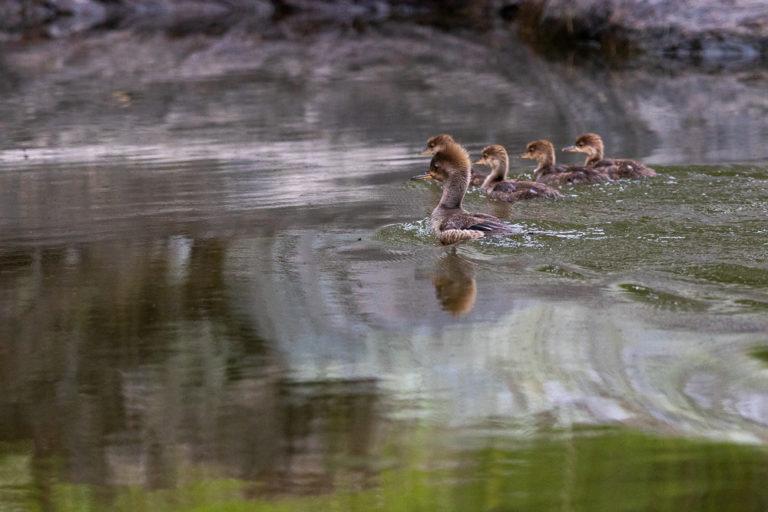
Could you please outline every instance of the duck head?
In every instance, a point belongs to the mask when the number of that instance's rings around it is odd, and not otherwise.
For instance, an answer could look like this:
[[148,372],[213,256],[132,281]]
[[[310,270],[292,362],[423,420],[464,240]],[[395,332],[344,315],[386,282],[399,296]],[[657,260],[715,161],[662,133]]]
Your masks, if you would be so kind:
[[428,139],[425,149],[421,153],[422,156],[433,156],[442,151],[452,144],[457,144],[449,134],[439,134],[441,135],[434,136]]
[[567,152],[579,152],[587,154],[586,161],[587,164],[601,160],[603,158],[604,150],[604,144],[602,139],[597,133],[587,133],[580,135],[572,146],[563,147],[562,151]]
[[540,140],[533,141],[527,144],[525,152],[520,155],[520,158],[534,160],[538,162],[539,166],[544,165],[554,165],[555,161],[555,149],[551,142],[542,139]]
[[500,145],[491,145],[484,148],[481,154],[481,158],[476,161],[475,164],[479,164],[488,165],[493,171],[502,170],[508,167],[508,163],[509,159],[508,154],[504,147]]
[[481,154],[481,158],[474,163],[488,165],[491,170],[490,174],[483,181],[481,188],[485,189],[493,183],[506,179],[509,168],[509,158],[507,152],[503,146],[499,145],[491,145],[484,148]]
[[450,135],[442,134],[430,138],[422,155],[433,155],[427,173],[422,175],[416,176],[411,179],[424,180],[431,180],[441,182],[446,181],[449,175],[466,172],[468,178],[471,171],[471,162],[467,153],[462,146],[457,143]]
[[440,156],[434,156],[430,162],[429,167],[426,173],[421,175],[415,176],[410,179],[416,180],[444,182],[448,176],[448,166],[450,165],[450,161],[448,161],[444,158]]

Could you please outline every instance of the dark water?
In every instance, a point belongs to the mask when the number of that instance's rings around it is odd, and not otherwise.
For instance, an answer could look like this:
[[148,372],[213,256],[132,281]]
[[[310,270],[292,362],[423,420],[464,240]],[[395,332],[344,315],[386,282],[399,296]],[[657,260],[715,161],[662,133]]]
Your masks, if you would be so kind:
[[[401,42],[410,50],[360,62],[320,62],[322,52],[287,56],[244,71],[195,74],[175,80],[150,76],[105,79],[56,75],[12,81],[0,102],[0,510],[275,511],[320,510],[564,510],[765,510],[768,506],[768,317],[768,126],[765,73],[612,71],[545,63],[523,49],[444,41],[425,46],[419,37]],[[657,179],[572,189],[565,200],[499,206],[471,192],[466,207],[502,216],[523,232],[506,240],[466,244],[454,252],[436,245],[424,222],[440,190],[407,181],[427,164],[416,154],[431,133],[452,132],[475,153],[486,143],[504,143],[515,154],[532,138],[548,137],[561,146],[586,129],[604,132],[610,154],[645,159],[662,173]],[[359,45],[402,44],[370,36]],[[308,69],[289,73],[294,62]]]

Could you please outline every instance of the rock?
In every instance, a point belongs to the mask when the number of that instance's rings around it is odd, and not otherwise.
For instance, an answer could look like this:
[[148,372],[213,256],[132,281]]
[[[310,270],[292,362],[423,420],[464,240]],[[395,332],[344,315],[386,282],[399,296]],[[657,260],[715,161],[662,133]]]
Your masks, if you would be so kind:
[[730,0],[726,9],[721,0],[699,0],[695,2],[673,2],[659,0],[521,0],[517,15],[521,32],[527,39],[557,46],[572,46],[574,42],[594,42],[606,49],[622,47],[666,58],[694,58],[709,61],[736,59],[753,61],[763,57],[768,47],[768,3],[762,0]]
[[42,35],[53,38],[100,29],[136,29],[180,34],[207,33],[222,34],[236,28],[254,31],[262,35],[300,37],[330,29],[354,29],[358,31],[385,21],[403,21],[453,30],[457,28],[504,32],[517,29],[525,40],[542,50],[578,53],[596,48],[606,55],[621,59],[643,55],[655,59],[712,63],[757,62],[765,59],[768,52],[768,3],[763,0],[730,0],[725,8],[720,0],[698,0],[694,2],[672,2],[668,0],[2,0],[0,4],[0,40]]
[[55,18],[48,26],[47,34],[53,37],[61,37],[91,29],[106,22],[107,18],[107,9],[103,3],[92,0],[57,0],[56,4],[57,14]]
[[38,2],[34,2],[27,0],[7,0],[0,3],[0,40],[4,39],[8,39],[21,34],[26,31],[31,30],[42,26],[57,16],[56,10],[46,3]]
[[268,21],[274,15],[274,5],[268,0],[141,0],[136,2],[124,3],[120,26],[143,29],[168,30],[178,33],[206,32],[212,29],[222,31],[240,24]]
[[4,0],[0,5],[0,40],[32,35],[44,35],[55,39],[104,27],[167,30],[175,32],[203,32],[212,28],[225,29],[238,25],[267,21],[274,15],[276,0],[45,0]]

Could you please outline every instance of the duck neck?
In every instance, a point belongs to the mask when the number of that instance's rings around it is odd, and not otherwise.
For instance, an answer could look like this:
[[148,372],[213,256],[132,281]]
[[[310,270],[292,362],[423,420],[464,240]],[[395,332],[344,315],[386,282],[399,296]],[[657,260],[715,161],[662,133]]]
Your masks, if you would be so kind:
[[508,158],[506,156],[502,156],[496,159],[491,160],[491,172],[485,179],[481,187],[484,189],[488,188],[492,185],[506,179],[508,174],[509,166]]
[[540,156],[538,160],[538,165],[534,172],[534,176],[537,177],[541,175],[546,174],[554,168],[555,164],[555,159],[554,150],[551,150],[546,153]]
[[604,156],[604,150],[602,144],[592,147],[593,151],[588,154],[585,161],[585,166],[593,165],[602,160]]
[[458,171],[450,174],[444,183],[443,190],[440,202],[439,207],[447,209],[461,209],[464,196],[469,185],[470,175],[468,171]]

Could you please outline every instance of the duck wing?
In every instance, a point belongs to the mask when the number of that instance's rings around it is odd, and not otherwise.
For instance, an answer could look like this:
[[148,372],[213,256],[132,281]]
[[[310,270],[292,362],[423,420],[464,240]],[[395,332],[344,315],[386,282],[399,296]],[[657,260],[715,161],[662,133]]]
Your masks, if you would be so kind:
[[501,223],[499,219],[490,215],[484,214],[473,214],[464,212],[452,216],[444,220],[440,226],[439,233],[439,240],[444,245],[448,245],[457,243],[468,240],[478,239],[490,234],[509,233],[513,231],[507,226]]
[[497,183],[491,188],[491,192],[507,193],[511,193],[516,192],[519,188],[519,182],[515,180],[506,180]]
[[521,180],[507,180],[497,184],[486,194],[489,198],[502,201],[509,202],[539,198],[555,198],[562,197],[562,194],[554,188],[544,183]]
[[540,197],[551,198],[557,198],[562,197],[562,194],[556,189],[543,183],[533,181],[521,180],[514,180],[517,193],[529,194],[530,198]]
[[613,179],[635,179],[645,177],[651,177],[657,175],[656,171],[639,162],[631,160],[603,160],[597,164],[604,162],[611,163],[599,169],[606,173]]
[[616,165],[615,161],[611,159],[603,159],[593,163],[594,164],[590,163],[590,167],[598,168],[607,167],[612,167]]
[[507,226],[501,223],[499,219],[493,216],[479,213],[475,214],[464,212],[452,216],[444,220],[440,227],[441,231],[454,230],[468,230],[481,232],[485,233],[500,232],[508,230]]
[[609,175],[604,167],[599,168],[576,166],[569,166],[556,173],[543,176],[540,181],[549,185],[555,186],[597,183],[608,181],[611,179]]

